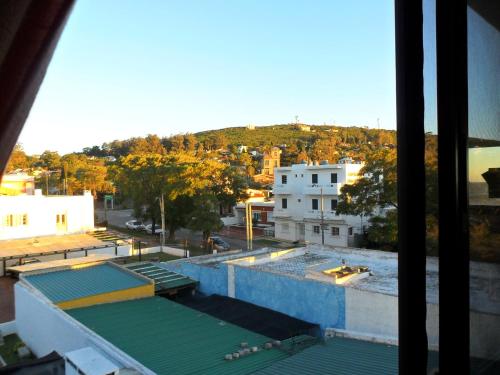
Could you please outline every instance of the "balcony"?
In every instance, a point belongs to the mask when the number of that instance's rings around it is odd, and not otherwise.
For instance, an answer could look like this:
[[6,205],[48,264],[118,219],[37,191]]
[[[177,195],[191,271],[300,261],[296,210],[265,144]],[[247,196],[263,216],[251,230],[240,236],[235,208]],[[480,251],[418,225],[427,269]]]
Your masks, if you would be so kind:
[[274,208],[273,215],[274,218],[287,218],[291,217],[291,214],[289,210],[287,209],[278,208]]
[[288,184],[275,184],[273,188],[273,193],[274,195],[281,194],[291,194],[291,186]]
[[335,183],[330,183],[326,184],[309,184],[305,186],[304,193],[306,195],[321,195],[321,191],[323,195],[338,195],[340,194],[340,190],[341,184]]
[[[307,210],[305,211],[304,212],[304,219],[315,219],[320,220],[321,218],[321,210]],[[323,212],[323,216],[324,220],[340,220],[339,216],[335,215],[335,211],[328,210],[324,210]]]

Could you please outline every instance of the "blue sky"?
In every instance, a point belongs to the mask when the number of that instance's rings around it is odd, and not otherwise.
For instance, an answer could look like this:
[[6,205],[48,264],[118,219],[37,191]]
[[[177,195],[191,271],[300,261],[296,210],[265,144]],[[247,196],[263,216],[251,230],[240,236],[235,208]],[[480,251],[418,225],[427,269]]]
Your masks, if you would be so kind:
[[324,1],[288,1],[243,0],[237,1],[79,0],[68,22],[20,139],[27,153],[39,153],[46,149],[67,153],[108,141],[153,133],[163,136],[174,134],[250,124],[261,125],[292,122],[297,114],[301,122],[316,124],[330,123],[376,127],[378,117],[382,128],[395,129],[394,13],[392,0]]

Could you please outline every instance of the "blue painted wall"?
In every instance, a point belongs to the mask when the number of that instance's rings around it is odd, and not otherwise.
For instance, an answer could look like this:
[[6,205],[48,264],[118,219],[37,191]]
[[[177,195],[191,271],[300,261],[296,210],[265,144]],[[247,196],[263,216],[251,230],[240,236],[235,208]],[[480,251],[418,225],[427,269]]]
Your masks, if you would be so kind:
[[[238,266],[234,266],[235,274],[235,298],[274,310],[312,323],[319,324],[321,329],[330,328],[345,329],[345,288],[334,285],[306,279],[298,279],[284,275],[276,274]],[[227,265],[222,263],[214,267],[186,262],[168,262],[162,263],[163,267],[175,272],[191,277],[199,282],[198,290],[206,295],[215,294],[228,296],[228,272]]]
[[193,278],[195,280],[199,281],[198,289],[201,293],[209,295],[212,294],[217,294],[227,296],[228,292],[227,272],[227,265],[222,263],[215,266],[208,266],[190,263],[185,261],[181,262],[171,262],[161,263],[162,267],[174,272]]
[[309,322],[319,324],[322,329],[327,327],[345,329],[345,288],[312,280],[297,279],[283,275],[275,274],[242,267],[235,267],[235,277],[236,281],[235,292],[235,298],[272,309]]

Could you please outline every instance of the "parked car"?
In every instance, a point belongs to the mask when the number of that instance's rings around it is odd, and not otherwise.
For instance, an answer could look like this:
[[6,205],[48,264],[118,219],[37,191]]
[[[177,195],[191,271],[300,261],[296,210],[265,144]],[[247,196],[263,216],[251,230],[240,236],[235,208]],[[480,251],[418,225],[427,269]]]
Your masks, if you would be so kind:
[[129,229],[134,230],[145,230],[145,226],[142,221],[133,220],[125,222],[125,226]]
[[210,238],[213,244],[213,248],[220,251],[226,251],[230,250],[230,245],[221,238],[219,237],[215,237],[215,236]]
[[[155,227],[155,235],[160,235],[162,231],[161,225],[156,224]],[[150,224],[146,226],[145,229],[148,234],[152,234],[152,224]]]

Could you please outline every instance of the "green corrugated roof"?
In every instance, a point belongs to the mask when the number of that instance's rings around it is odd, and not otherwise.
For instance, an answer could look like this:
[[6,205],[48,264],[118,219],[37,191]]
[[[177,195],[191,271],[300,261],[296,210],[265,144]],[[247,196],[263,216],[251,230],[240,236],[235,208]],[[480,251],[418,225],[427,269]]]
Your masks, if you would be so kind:
[[32,275],[26,275],[25,279],[39,290],[53,302],[57,303],[104,293],[132,288],[148,284],[148,281],[118,267],[106,263],[98,265],[77,269],[71,269]]
[[264,349],[236,360],[228,361],[224,359],[224,355],[238,351],[240,342],[246,342],[251,346],[261,346],[272,339],[217,319],[161,297],[153,297],[144,299],[94,306],[66,311],[73,317],[156,373],[181,375],[186,374],[250,374],[288,356],[287,351],[274,348],[269,350]]
[[127,268],[151,279],[155,282],[155,291],[160,292],[166,290],[178,288],[196,284],[196,281],[186,276],[170,271],[148,262],[143,262],[141,263],[137,263],[125,265]]
[[397,346],[388,345],[344,338],[335,337],[322,344],[315,345],[295,355],[278,362],[260,371],[255,373],[259,375],[314,375],[321,374],[350,375],[354,374],[359,375],[378,374],[389,375],[398,373],[398,350]]

